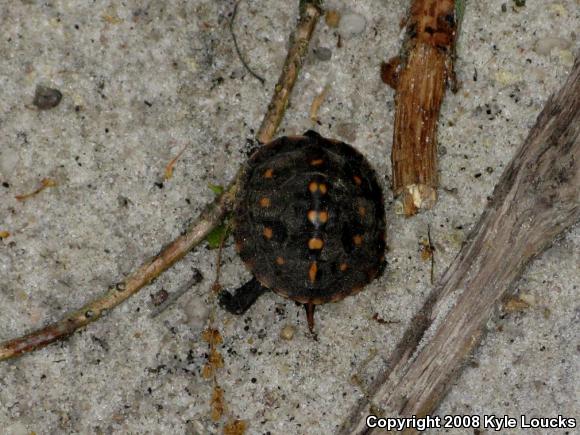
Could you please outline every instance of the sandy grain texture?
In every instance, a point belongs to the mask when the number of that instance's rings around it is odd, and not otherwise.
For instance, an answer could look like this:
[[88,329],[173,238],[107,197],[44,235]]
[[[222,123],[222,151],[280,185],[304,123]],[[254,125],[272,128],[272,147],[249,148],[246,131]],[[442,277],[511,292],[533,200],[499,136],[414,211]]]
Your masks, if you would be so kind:
[[[254,69],[267,80],[265,87],[248,75],[237,58],[227,24],[234,2],[191,1],[187,2],[69,2],[0,2],[0,87],[0,230],[11,234],[0,241],[0,340],[15,337],[84,304],[177,236],[214,196],[207,184],[227,184],[234,176],[261,121],[282,65],[298,5],[282,8],[275,1],[242,1],[237,18],[239,44]],[[333,433],[344,415],[366,389],[429,290],[430,262],[422,262],[419,247],[430,221],[438,277],[458,252],[466,234],[477,220],[501,174],[549,96],[563,81],[572,65],[580,20],[575,0],[542,3],[529,1],[520,9],[511,2],[489,1],[468,4],[458,45],[457,72],[463,88],[443,102],[439,133],[441,195],[435,209],[410,221],[397,214],[401,207],[387,194],[389,265],[383,277],[357,296],[317,310],[318,342],[309,338],[302,308],[274,295],[266,295],[241,319],[218,310],[224,365],[220,381],[231,416],[248,420],[248,433]],[[210,419],[211,386],[199,375],[208,351],[200,336],[208,314],[207,300],[215,266],[215,253],[201,246],[131,301],[65,342],[0,365],[0,423],[7,433],[201,433],[222,432]],[[493,323],[484,342],[438,412],[579,417],[577,401],[580,233],[576,227],[530,266],[516,288],[530,308],[504,314]],[[319,133],[348,141],[369,157],[388,188],[394,93],[379,80],[379,65],[398,51],[399,23],[407,3],[363,0],[357,3],[329,1],[325,7],[362,16],[366,23],[361,34],[345,33],[338,48],[338,31],[321,21],[313,38],[313,50],[296,85],[281,132],[292,135],[313,127],[308,114],[313,100],[328,84],[329,90],[318,112]],[[170,310],[151,320],[150,294],[174,290],[191,277],[193,268],[199,268],[205,279]],[[249,278],[229,241],[224,252],[223,285],[231,288]],[[64,98],[53,110],[35,111],[32,102],[38,83],[59,89]],[[14,197],[34,190],[45,177],[58,183],[23,203]],[[169,181],[163,182],[164,166],[188,144]],[[296,329],[290,341],[279,336],[288,324]],[[380,318],[400,322],[383,324],[371,319],[376,312]]]

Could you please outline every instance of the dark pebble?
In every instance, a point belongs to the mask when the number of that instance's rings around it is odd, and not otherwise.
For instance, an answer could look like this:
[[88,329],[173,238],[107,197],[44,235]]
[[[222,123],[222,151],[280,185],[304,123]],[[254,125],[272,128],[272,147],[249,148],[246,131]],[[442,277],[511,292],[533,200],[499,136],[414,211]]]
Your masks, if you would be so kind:
[[332,50],[328,48],[324,47],[319,47],[315,49],[314,48],[314,53],[317,59],[321,61],[328,61],[331,59],[332,55]]
[[167,291],[163,289],[162,289],[156,293],[151,295],[151,300],[153,305],[156,306],[160,305],[167,300],[169,295]]
[[58,106],[62,99],[62,94],[59,90],[47,87],[40,85],[36,87],[33,103],[38,109],[42,110],[46,110],[51,109]]

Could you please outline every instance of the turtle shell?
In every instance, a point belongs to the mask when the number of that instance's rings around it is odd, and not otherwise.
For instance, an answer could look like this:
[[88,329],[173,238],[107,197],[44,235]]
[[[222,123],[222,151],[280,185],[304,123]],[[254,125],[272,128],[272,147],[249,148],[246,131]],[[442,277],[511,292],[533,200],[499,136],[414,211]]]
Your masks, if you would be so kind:
[[385,217],[382,191],[374,171],[363,155],[346,143],[324,138],[310,130],[304,136],[282,137],[259,148],[250,158],[241,180],[241,185],[234,211],[236,248],[241,258],[262,285],[283,296],[302,303],[318,304],[340,300],[359,291],[382,272],[384,261],[385,237]]

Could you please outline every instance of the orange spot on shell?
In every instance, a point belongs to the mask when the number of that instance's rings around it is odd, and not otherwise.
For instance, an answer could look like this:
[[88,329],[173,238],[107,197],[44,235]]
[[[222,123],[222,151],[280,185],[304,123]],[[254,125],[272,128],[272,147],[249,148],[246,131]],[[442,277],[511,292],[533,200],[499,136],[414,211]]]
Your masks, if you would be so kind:
[[264,172],[263,177],[269,179],[273,177],[273,169],[269,168]]
[[285,264],[285,261],[283,257],[279,256],[276,258],[276,262],[278,265],[282,265]]
[[310,161],[310,165],[314,166],[318,166],[324,163],[324,160],[322,159],[315,159]]
[[308,188],[311,193],[314,193],[318,191],[322,194],[326,193],[328,189],[327,185],[323,183],[317,183],[316,181],[312,181],[308,184]]
[[361,218],[364,218],[366,215],[366,208],[362,205],[358,207],[358,213]]
[[348,268],[348,264],[346,263],[341,263],[339,267],[342,272],[346,271]]
[[316,262],[312,262],[309,269],[308,273],[308,277],[311,283],[313,283],[316,281],[316,277],[318,270],[317,264]]
[[354,181],[357,186],[360,186],[362,184],[362,180],[359,176],[355,175],[353,178]]
[[259,201],[260,206],[265,208],[270,206],[271,204],[271,202],[269,198],[267,197],[262,197]]
[[361,235],[355,235],[353,238],[353,243],[357,246],[361,246],[363,241],[363,236]]
[[308,219],[311,223],[315,224],[320,223],[326,223],[328,219],[328,212],[326,211],[322,211],[318,212],[314,210],[310,210],[307,214]]
[[263,234],[265,238],[270,239],[271,239],[273,235],[273,231],[272,228],[265,226],[263,229]]
[[318,214],[317,212],[313,210],[309,210],[307,214],[307,217],[310,222],[313,223],[313,224],[318,222]]
[[312,238],[308,241],[308,245],[309,249],[314,250],[318,250],[322,249],[324,245],[324,241],[322,239],[318,238]]

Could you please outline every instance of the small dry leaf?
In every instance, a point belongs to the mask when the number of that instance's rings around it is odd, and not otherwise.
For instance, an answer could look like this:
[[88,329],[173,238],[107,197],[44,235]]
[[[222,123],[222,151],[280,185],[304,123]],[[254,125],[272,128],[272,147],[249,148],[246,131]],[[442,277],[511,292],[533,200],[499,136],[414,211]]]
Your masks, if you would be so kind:
[[420,243],[420,248],[421,258],[423,261],[427,261],[431,259],[433,255],[434,251],[434,247],[430,244],[428,240],[422,240]]
[[209,362],[215,371],[218,368],[222,368],[223,366],[223,358],[219,352],[215,350],[215,348],[210,349]]
[[246,421],[242,420],[230,420],[224,427],[224,435],[241,435],[245,434],[247,428],[247,424]]
[[42,188],[53,187],[57,184],[55,180],[48,178],[46,178],[41,181],[42,187]]
[[34,191],[30,193],[22,195],[16,195],[15,198],[19,201],[24,201],[36,195],[45,189],[51,187],[55,187],[57,184],[55,180],[49,178],[45,178],[41,180],[41,186]]
[[395,90],[397,88],[398,78],[401,66],[400,57],[395,57],[386,62],[381,63],[380,72],[381,80]]
[[186,144],[181,151],[167,164],[165,169],[164,176],[164,180],[166,181],[172,178],[173,174],[174,167],[176,163],[188,146]]
[[215,386],[212,393],[211,404],[211,416],[212,420],[217,421],[221,418],[223,414],[225,409],[225,405],[223,395],[223,390],[219,386]]
[[117,16],[109,15],[103,15],[102,19],[106,22],[110,24],[119,24],[123,22],[123,20]]
[[505,312],[510,313],[516,312],[523,311],[529,308],[530,304],[522,299],[518,297],[510,297],[505,303],[503,308]]
[[212,365],[209,363],[207,363],[202,369],[202,377],[206,379],[208,379],[212,378],[214,373],[214,369]]
[[218,330],[210,328],[206,328],[202,333],[202,338],[203,340],[211,345],[215,345],[220,344],[223,342],[221,335]]
[[335,10],[328,10],[325,15],[325,21],[329,28],[337,28],[340,22],[340,20],[341,16],[339,12]]
[[11,235],[10,232],[6,231],[0,231],[0,239],[4,239],[9,237]]

